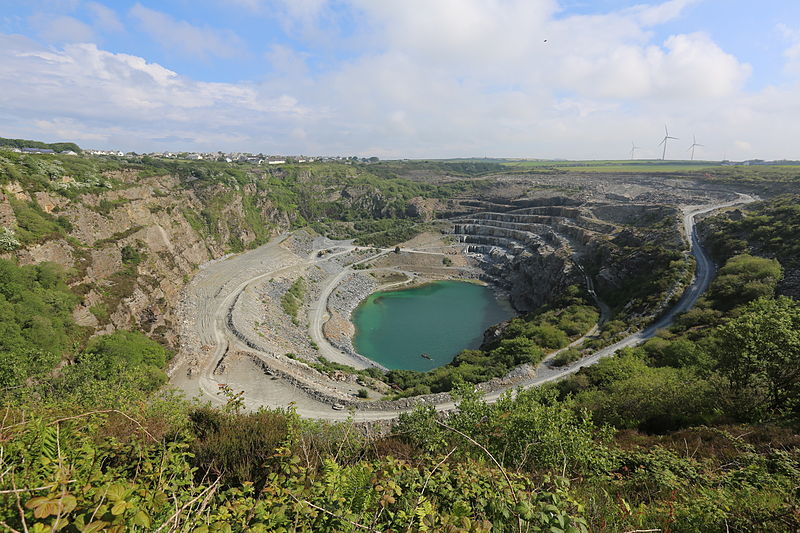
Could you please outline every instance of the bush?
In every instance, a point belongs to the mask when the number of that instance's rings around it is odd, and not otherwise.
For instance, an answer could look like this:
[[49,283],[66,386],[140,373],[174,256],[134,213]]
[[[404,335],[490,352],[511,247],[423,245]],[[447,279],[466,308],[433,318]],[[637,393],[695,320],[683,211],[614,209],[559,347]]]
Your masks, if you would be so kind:
[[578,404],[591,409],[597,420],[611,424],[618,428],[636,428],[648,432],[659,433],[710,422],[720,414],[718,407],[718,390],[715,385],[701,377],[691,370],[668,368],[652,368],[644,367],[637,372],[623,379],[616,380],[607,385],[604,390],[585,391],[577,396]]
[[191,428],[196,437],[190,448],[194,456],[193,461],[200,475],[210,472],[222,477],[228,483],[235,486],[248,482],[264,482],[266,474],[270,470],[269,464],[279,446],[286,444],[291,420],[281,411],[266,411],[250,414],[225,414],[209,408],[201,408],[189,414]]
[[167,377],[163,370],[171,354],[167,349],[139,332],[125,331],[117,331],[113,333],[92,338],[89,342],[85,352],[78,357],[79,366],[99,379],[118,373],[130,373],[132,381],[136,382],[137,386],[145,390],[154,390],[167,381]]
[[6,252],[15,250],[21,246],[20,242],[17,238],[15,232],[11,228],[3,227],[0,230],[0,251]]
[[553,360],[553,365],[559,367],[565,366],[569,364],[573,363],[581,359],[582,355],[581,351],[575,348],[570,348],[563,351],[556,356]]
[[768,259],[746,255],[739,255],[729,259],[719,272],[710,289],[710,297],[715,303],[715,307],[724,310],[739,306],[761,297],[773,296],[778,282],[782,276],[782,269],[780,263],[774,259]]

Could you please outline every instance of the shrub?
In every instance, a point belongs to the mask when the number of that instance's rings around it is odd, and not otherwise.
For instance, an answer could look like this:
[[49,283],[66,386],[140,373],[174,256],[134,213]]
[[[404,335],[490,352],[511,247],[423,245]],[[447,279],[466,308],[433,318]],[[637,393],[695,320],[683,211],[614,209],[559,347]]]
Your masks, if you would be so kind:
[[225,414],[209,408],[200,408],[189,414],[192,432],[197,436],[190,448],[200,475],[208,471],[223,477],[228,484],[237,485],[247,482],[263,482],[266,474],[269,470],[269,460],[273,458],[278,447],[286,443],[289,432],[289,418],[281,411],[266,411],[249,414]]
[[553,360],[553,365],[558,367],[565,366],[579,360],[582,356],[581,351],[575,348],[570,348],[563,351],[556,356]]
[[0,230],[0,251],[11,251],[15,250],[21,246],[21,242],[17,239],[16,234],[13,229],[5,227],[1,227]]

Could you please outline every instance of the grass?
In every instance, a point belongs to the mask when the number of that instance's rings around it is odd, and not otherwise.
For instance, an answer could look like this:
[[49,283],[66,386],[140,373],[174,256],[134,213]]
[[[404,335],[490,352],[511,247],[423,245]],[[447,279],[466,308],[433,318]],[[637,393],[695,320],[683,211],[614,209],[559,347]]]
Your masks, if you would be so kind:
[[304,278],[300,277],[292,283],[292,284],[285,294],[281,297],[281,304],[283,309],[286,314],[292,317],[293,323],[297,324],[297,316],[299,309],[302,304],[306,289],[306,283]]
[[504,163],[504,167],[514,169],[563,170],[563,171],[580,172],[641,173],[641,172],[656,173],[698,172],[723,168],[719,163],[708,161],[672,161],[650,160],[607,160],[585,161],[553,161],[538,160],[534,161],[511,161]]

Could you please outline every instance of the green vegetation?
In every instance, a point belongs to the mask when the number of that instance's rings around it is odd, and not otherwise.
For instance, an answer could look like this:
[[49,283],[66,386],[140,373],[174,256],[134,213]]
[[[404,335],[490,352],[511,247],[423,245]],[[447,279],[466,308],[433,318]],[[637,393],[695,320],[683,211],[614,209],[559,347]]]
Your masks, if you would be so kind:
[[575,348],[569,348],[559,353],[553,360],[553,365],[560,367],[565,366],[577,361],[581,358],[583,354],[579,349]]
[[[711,424],[728,419],[757,422],[798,416],[792,376],[800,375],[800,343],[796,335],[800,306],[789,299],[773,299],[780,269],[776,261],[748,256],[735,256],[728,261],[712,284],[706,296],[700,299],[694,309],[682,315],[673,327],[639,347],[625,350],[615,358],[606,359],[559,383],[558,387],[563,395],[575,394],[578,404],[592,411],[597,419],[621,428],[634,428],[650,432],[672,431],[700,424]],[[780,381],[778,373],[783,373],[788,381]]]
[[57,152],[68,151],[73,151],[80,154],[82,151],[80,147],[76,144],[71,142],[51,143],[46,143],[32,140],[0,138],[0,147],[23,148],[51,149]]
[[780,264],[777,260],[745,255],[738,255],[729,259],[719,271],[708,297],[714,301],[715,307],[725,310],[735,307],[752,300],[773,295],[777,284],[782,276],[782,269]]
[[383,248],[392,246],[410,239],[421,231],[420,224],[410,220],[390,219],[380,219],[378,220],[362,221],[354,223],[352,233],[346,237],[351,238],[356,237],[356,244],[360,245],[380,247]]
[[[120,331],[105,336],[92,338],[83,349],[89,330],[75,325],[71,312],[79,300],[65,283],[65,275],[61,267],[52,263],[21,267],[10,261],[0,259],[0,388],[17,388],[27,383],[46,382],[48,387],[38,394],[50,395],[60,391],[65,393],[79,391],[90,393],[92,383],[111,379],[128,384],[141,391],[152,391],[167,380],[163,369],[170,356],[167,350],[140,333]],[[102,323],[108,319],[108,306],[104,303],[92,306],[91,311]],[[77,364],[67,365],[51,380],[51,373],[60,362],[74,360]]]
[[72,404],[18,398],[9,405],[1,433],[4,445],[2,485],[17,489],[0,493],[0,522],[14,530],[45,531],[55,523],[68,531],[177,528],[199,532],[268,531],[399,531],[500,532],[525,531],[572,532],[660,529],[664,531],[790,531],[798,528],[796,487],[800,479],[796,437],[782,428],[749,426],[701,427],[658,438],[637,432],[619,432],[597,423],[575,400],[560,400],[552,389],[529,390],[487,405],[467,386],[458,389],[458,410],[443,419],[428,407],[403,415],[390,436],[367,437],[347,423],[333,424],[302,420],[290,410],[265,410],[248,414],[239,413],[240,395],[227,389],[230,410],[191,406],[177,399],[153,397],[147,404],[126,398],[127,391],[119,390],[112,411],[104,413],[105,395],[100,401]]
[[[331,361],[324,357],[320,356],[316,362],[303,361],[309,366],[325,374],[332,375],[337,372],[342,372],[357,375],[361,377],[366,377],[374,379],[382,379],[384,374],[381,370],[375,367],[371,367],[364,369],[357,369],[351,366]],[[285,355],[295,358],[291,353]]]
[[750,253],[773,258],[779,257],[784,268],[800,266],[800,243],[796,237],[800,232],[800,195],[787,195],[770,200],[749,205],[741,216],[730,214],[723,214],[712,218],[704,223],[711,230],[710,240],[715,257],[723,261],[737,254]]
[[22,385],[27,379],[46,374],[58,363],[62,355],[71,352],[74,343],[83,338],[83,332],[72,322],[71,311],[78,300],[64,283],[64,275],[60,267],[52,263],[43,263],[36,266],[20,267],[8,260],[0,259],[0,387],[13,387]]
[[729,382],[735,405],[745,408],[745,416],[749,419],[765,419],[772,413],[784,412],[795,416],[800,415],[800,305],[788,298],[782,297],[776,300],[761,298],[744,307],[740,315],[720,327],[716,335],[717,343],[713,351],[721,373]]
[[19,248],[22,244],[17,237],[16,233],[13,229],[5,227],[0,227],[0,252],[6,252],[13,251]]
[[141,333],[126,331],[118,331],[111,334],[95,337],[90,340],[85,350],[78,358],[79,367],[84,378],[89,373],[99,380],[104,376],[110,374],[131,373],[131,379],[136,381],[141,389],[147,391],[153,391],[168,380],[163,370],[171,354],[161,345],[151,340]]
[[20,184],[27,192],[46,191],[71,198],[75,198],[84,193],[95,193],[119,186],[118,182],[103,175],[104,172],[121,169],[120,162],[81,156],[35,154],[35,155],[15,153],[10,151],[0,150],[0,186],[15,182]]
[[291,317],[293,321],[297,322],[297,316],[300,306],[302,305],[306,289],[306,283],[304,278],[302,277],[295,280],[287,291],[281,298],[281,304],[285,313]]
[[[390,165],[384,168],[379,165],[348,165],[336,163],[289,164],[276,168],[266,168],[255,165],[205,161],[162,160],[144,157],[128,161],[131,166],[138,169],[140,178],[168,174],[181,178],[184,187],[190,189],[202,199],[204,207],[197,212],[184,207],[182,213],[191,226],[202,235],[216,238],[223,233],[223,224],[230,227],[231,240],[225,244],[234,252],[262,244],[273,234],[276,219],[286,217],[294,228],[310,226],[318,232],[331,238],[356,239],[359,244],[385,247],[407,240],[426,228],[418,217],[409,215],[410,201],[415,198],[447,198],[488,186],[484,181],[460,181],[441,184],[421,183],[399,177],[402,169]],[[232,221],[225,211],[240,202],[243,218]],[[256,237],[246,244],[240,239],[244,231]]]
[[17,199],[12,196],[7,196],[17,221],[17,226],[14,233],[22,245],[37,243],[49,237],[63,234],[63,230],[62,226],[58,224],[53,216],[43,211],[39,205],[35,202],[26,202]]

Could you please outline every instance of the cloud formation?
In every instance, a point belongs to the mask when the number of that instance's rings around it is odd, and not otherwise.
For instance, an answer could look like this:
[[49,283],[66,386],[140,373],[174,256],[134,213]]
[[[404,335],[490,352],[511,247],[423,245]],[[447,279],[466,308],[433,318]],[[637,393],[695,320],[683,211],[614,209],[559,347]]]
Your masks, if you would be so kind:
[[236,56],[244,50],[244,44],[233,32],[226,30],[219,30],[209,27],[200,27],[181,20],[177,20],[166,14],[146,7],[141,4],[137,3],[131,9],[129,14],[138,24],[141,29],[165,48],[178,53],[201,58],[212,56],[227,58]]
[[50,42],[87,42],[92,41],[95,37],[93,30],[86,24],[77,19],[70,16],[62,16],[40,13],[30,17],[29,21],[31,25],[37,32],[39,36]]
[[[777,84],[755,93],[744,89],[753,69],[702,32],[677,33],[656,39],[654,27],[678,20],[687,8],[701,0],[673,0],[594,15],[565,15],[556,0],[345,0],[237,0],[258,16],[281,18],[298,39],[335,39],[346,18],[353,27],[347,37],[347,51],[321,68],[312,68],[320,52],[283,42],[258,52],[266,73],[259,81],[228,83],[198,81],[137,56],[109,52],[86,42],[47,48],[21,36],[0,36],[0,117],[18,133],[41,138],[85,138],[89,145],[141,150],[162,149],[237,149],[276,153],[357,154],[390,157],[511,156],[595,158],[626,157],[632,140],[640,147],[639,157],[660,157],[658,145],[665,121],[681,140],[670,147],[671,155],[682,158],[693,133],[706,148],[697,157],[791,157],[799,127],[789,113],[800,111],[800,94],[794,86]],[[249,47],[233,32],[197,26],[136,3],[128,15],[135,24],[168,50],[198,58],[232,57]],[[800,72],[800,42],[787,27],[786,70]],[[99,29],[123,24],[99,3],[93,7]]]

